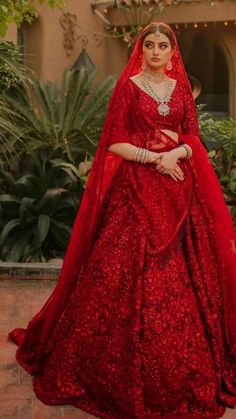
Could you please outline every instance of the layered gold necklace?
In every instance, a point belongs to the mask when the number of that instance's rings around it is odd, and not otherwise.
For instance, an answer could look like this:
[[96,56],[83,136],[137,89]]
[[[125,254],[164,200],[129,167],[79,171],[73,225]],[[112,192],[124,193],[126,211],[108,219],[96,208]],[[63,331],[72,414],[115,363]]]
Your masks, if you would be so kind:
[[[171,98],[173,92],[175,81],[167,77],[165,73],[156,73],[145,69],[141,74],[141,83],[144,89],[158,104],[157,109],[158,113],[162,116],[167,116],[170,112],[170,107],[168,104]],[[160,97],[155,91],[151,85],[150,82],[158,84],[162,82],[166,82],[165,90],[164,95],[163,97]]]
[[146,69],[142,71],[141,76],[147,80],[148,82],[152,82],[158,84],[162,82],[166,81],[167,77],[165,73],[158,73],[149,69]]

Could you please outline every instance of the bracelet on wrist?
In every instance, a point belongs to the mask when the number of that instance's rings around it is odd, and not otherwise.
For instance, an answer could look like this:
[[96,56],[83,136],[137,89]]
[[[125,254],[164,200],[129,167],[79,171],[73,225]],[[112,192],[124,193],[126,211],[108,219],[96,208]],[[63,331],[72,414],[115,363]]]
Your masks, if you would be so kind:
[[149,150],[144,148],[138,147],[137,148],[135,151],[134,158],[134,162],[138,162],[144,164],[146,164],[147,163],[149,154]]
[[182,144],[178,147],[182,147],[185,148],[186,152],[186,157],[184,159],[186,160],[190,158],[192,154],[192,150],[191,150],[190,146],[189,146],[186,144]]

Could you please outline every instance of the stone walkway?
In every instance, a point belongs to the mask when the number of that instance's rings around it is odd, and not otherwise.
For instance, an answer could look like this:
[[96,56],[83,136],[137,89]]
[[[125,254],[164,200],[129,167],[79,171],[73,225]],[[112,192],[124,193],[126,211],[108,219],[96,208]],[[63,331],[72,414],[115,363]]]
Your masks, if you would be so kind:
[[[7,340],[7,333],[13,328],[17,326],[26,326],[31,317],[40,309],[56,284],[52,281],[27,280],[29,281],[15,280],[1,280],[0,283],[0,384],[0,419],[55,419],[59,418],[70,419],[94,419],[94,417],[70,406],[51,407],[43,404],[37,399],[32,390],[31,378],[15,361],[15,352],[16,348],[14,344]],[[228,409],[223,419],[236,419],[236,410]]]

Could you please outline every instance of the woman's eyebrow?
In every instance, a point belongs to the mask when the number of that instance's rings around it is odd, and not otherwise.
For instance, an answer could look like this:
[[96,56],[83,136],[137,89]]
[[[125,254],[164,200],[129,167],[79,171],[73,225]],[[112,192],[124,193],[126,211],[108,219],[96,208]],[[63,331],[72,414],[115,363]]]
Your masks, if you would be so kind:
[[[168,42],[166,41],[161,41],[160,40],[159,45],[168,45]],[[149,40],[147,40],[146,39],[145,44],[147,43],[154,44],[154,42]]]

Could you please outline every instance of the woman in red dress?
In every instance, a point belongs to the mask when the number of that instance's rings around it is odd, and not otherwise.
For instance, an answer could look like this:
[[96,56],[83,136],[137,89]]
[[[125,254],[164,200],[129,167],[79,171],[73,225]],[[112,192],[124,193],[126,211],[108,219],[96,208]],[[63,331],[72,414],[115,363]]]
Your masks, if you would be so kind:
[[18,345],[17,360],[33,377],[34,389],[40,400],[49,405],[72,404],[98,417],[107,419],[206,418],[219,418],[224,414],[226,406],[234,407],[236,403],[236,275],[235,232],[230,214],[225,203],[219,183],[200,139],[196,111],[190,87],[173,31],[167,24],[152,23],[142,31],[130,59],[113,92],[103,131],[76,220],[57,286],[39,313],[34,316],[26,329],[16,328],[10,334],[10,338]]

